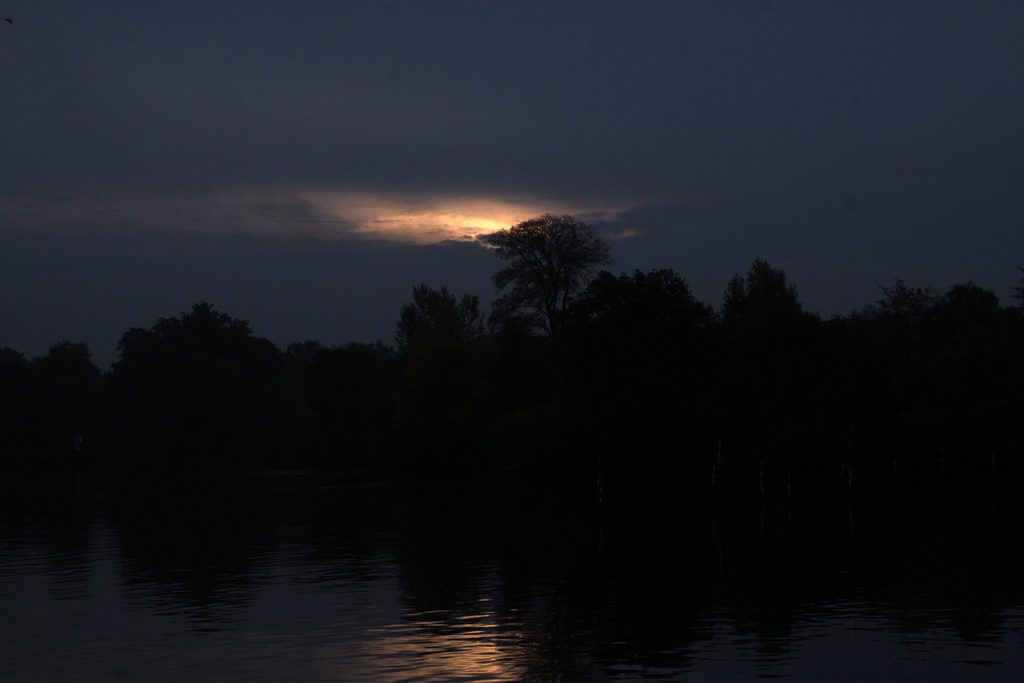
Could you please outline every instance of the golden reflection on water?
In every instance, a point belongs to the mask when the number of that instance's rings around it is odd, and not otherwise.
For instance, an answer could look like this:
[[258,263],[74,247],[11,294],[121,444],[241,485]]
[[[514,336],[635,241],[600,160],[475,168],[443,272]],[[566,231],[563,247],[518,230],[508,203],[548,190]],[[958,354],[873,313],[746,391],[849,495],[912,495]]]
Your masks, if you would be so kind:
[[493,614],[485,612],[442,619],[434,615],[422,614],[415,620],[365,630],[355,657],[356,671],[372,672],[373,679],[380,681],[410,681],[465,680],[510,681],[523,680],[522,666],[517,665],[515,654],[520,638],[518,633],[499,628]]

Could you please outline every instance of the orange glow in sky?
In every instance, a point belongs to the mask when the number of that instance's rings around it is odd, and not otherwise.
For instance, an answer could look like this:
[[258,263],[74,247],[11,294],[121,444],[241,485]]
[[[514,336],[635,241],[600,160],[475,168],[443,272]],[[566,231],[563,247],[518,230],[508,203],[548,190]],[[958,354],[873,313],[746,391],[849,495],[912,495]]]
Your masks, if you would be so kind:
[[[55,204],[44,197],[16,202],[0,200],[0,211],[17,217],[21,225],[35,229],[92,227],[107,228],[121,224],[140,230],[332,237],[354,236],[415,244],[429,244],[447,241],[473,241],[483,234],[492,233],[545,213],[612,217],[627,207],[592,204],[512,200],[479,196],[399,194],[313,189],[242,188],[192,197],[187,196],[150,194],[95,197],[82,195]],[[635,231],[625,230],[604,237],[615,240],[634,237]]]
[[304,195],[304,199],[326,216],[354,226],[354,232],[370,237],[422,244],[434,243],[448,240],[471,241],[483,234],[491,233],[544,213],[578,213],[583,207],[569,207],[538,203],[513,202],[495,199],[454,197],[448,198],[405,198],[366,194],[315,192]]

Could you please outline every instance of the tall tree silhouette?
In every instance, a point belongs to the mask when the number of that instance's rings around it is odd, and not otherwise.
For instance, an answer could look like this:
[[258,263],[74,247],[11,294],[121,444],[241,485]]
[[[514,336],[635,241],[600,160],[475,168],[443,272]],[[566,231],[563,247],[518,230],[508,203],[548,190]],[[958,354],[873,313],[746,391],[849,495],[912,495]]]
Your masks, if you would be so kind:
[[495,274],[493,280],[500,295],[494,304],[492,320],[499,323],[517,319],[554,337],[558,335],[563,318],[569,306],[600,266],[610,261],[608,246],[595,235],[590,227],[568,215],[543,214],[487,236],[485,240],[508,265]]
[[805,471],[819,463],[802,458],[813,442],[812,433],[824,417],[818,414],[827,403],[821,398],[826,392],[826,380],[819,373],[821,350],[818,337],[820,321],[802,310],[795,286],[789,283],[784,272],[762,259],[755,259],[745,276],[735,275],[724,292],[721,320],[726,361],[722,367],[722,404],[720,422],[727,450],[741,451],[751,470],[757,472],[756,482],[762,493],[769,493],[769,489],[790,490],[792,472]]
[[[436,289],[423,283],[413,288],[412,301],[402,307],[395,337],[401,355],[403,375],[396,401],[394,424],[401,446],[400,455],[406,459],[405,466],[414,469],[467,469],[477,465],[467,459],[480,448],[489,413],[492,392],[482,360],[478,343],[483,333],[483,317],[476,296],[466,295],[458,298],[443,287]],[[414,452],[418,457],[408,460]]]

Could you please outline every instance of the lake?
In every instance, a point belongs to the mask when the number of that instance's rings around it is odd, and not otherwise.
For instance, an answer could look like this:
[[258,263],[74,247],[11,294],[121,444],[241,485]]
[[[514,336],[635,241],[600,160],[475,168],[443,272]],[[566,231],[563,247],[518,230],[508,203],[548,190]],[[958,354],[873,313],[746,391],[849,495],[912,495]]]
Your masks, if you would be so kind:
[[128,496],[101,494],[77,474],[64,473],[58,496],[25,495],[0,507],[0,680],[375,680],[735,680],[790,677],[799,680],[1023,680],[1024,672],[1024,561],[1020,513],[997,501],[904,505],[887,504],[767,505],[685,500],[668,492],[600,502],[590,486],[555,483],[411,485],[349,484],[343,475],[264,474],[206,495],[186,488]]

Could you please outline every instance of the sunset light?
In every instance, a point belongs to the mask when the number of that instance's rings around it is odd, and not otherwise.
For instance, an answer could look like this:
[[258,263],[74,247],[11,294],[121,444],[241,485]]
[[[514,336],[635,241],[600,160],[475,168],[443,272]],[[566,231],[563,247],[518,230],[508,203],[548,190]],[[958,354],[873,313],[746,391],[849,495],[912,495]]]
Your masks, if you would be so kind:
[[553,204],[514,202],[499,199],[452,197],[407,197],[339,192],[312,192],[303,196],[312,208],[343,225],[356,234],[382,239],[421,244],[427,244],[450,240],[461,241],[473,241],[480,235],[494,232],[543,213],[576,213],[581,207],[557,206]]

